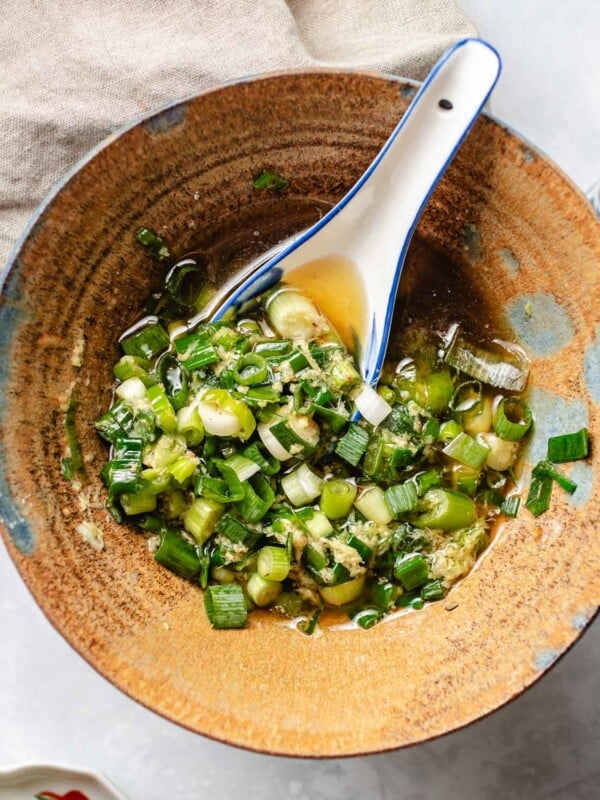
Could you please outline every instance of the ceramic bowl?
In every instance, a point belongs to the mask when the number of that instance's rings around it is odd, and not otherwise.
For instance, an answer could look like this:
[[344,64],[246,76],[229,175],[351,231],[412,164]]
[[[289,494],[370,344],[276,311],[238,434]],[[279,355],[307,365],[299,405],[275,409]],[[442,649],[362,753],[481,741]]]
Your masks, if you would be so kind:
[[[319,757],[370,753],[417,743],[465,725],[509,701],[538,679],[581,633],[596,612],[600,595],[597,480],[600,448],[570,470],[579,487],[572,497],[556,491],[551,511],[537,520],[525,511],[503,528],[473,573],[452,590],[447,599],[364,631],[325,626],[321,636],[306,638],[267,612],[253,614],[245,631],[212,631],[204,614],[201,591],[152,563],[144,538],[117,525],[103,508],[103,490],[97,476],[106,452],[93,430],[93,420],[108,406],[117,335],[139,314],[143,302],[163,276],[132,238],[142,223],[162,233],[176,256],[197,248],[210,252],[210,268],[218,274],[228,264],[240,264],[283,237],[311,223],[352,185],[379,149],[415,93],[412,83],[371,74],[321,72],[281,74],[239,82],[175,105],[113,136],[72,172],[42,206],[7,268],[0,307],[2,419],[1,428],[0,499],[6,545],[22,576],[47,617],[82,656],[116,686],[151,709],[192,730],[229,743],[271,753]],[[464,284],[465,307],[481,304],[503,317],[532,359],[531,401],[537,417],[536,434],[526,459],[531,464],[543,453],[548,434],[598,425],[600,347],[598,326],[600,231],[591,207],[566,178],[527,143],[487,115],[479,120],[427,206],[412,247],[437,253]],[[69,397],[76,402],[75,421],[89,475],[80,487],[61,478],[60,461],[67,448],[64,409]],[[252,190],[252,178],[264,168],[274,168],[290,180],[280,195]],[[102,533],[101,539],[88,535],[93,522]]]

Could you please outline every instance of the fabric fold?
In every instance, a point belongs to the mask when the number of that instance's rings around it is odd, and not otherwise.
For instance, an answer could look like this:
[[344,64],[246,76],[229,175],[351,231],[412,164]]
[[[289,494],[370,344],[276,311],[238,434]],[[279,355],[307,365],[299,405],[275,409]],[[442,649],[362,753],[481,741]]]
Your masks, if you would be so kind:
[[5,0],[0,38],[0,267],[5,261],[36,206],[60,177],[95,144],[126,123],[167,103],[240,76],[289,68],[343,67],[372,69],[422,79],[437,57],[456,40],[476,33],[471,21],[449,0],[217,0],[179,0],[174,4],[156,0],[122,0],[39,3],[28,0]]

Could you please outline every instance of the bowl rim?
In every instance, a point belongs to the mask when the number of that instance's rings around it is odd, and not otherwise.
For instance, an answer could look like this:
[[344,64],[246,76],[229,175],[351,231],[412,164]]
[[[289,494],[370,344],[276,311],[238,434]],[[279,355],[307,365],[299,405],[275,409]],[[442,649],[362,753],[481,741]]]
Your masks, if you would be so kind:
[[[334,67],[294,68],[247,74],[170,101],[144,114],[134,118],[104,138],[77,160],[51,188],[32,213],[23,231],[13,247],[5,264],[0,270],[0,300],[11,271],[18,263],[19,254],[44,213],[56,197],[87,164],[124,134],[168,112],[204,96],[247,83],[304,75],[354,76],[378,79],[399,84],[408,84],[417,90],[422,82],[411,78],[375,70]],[[169,722],[193,733],[223,744],[253,753],[306,760],[342,759],[381,754],[415,747],[446,736],[475,724],[508,705],[533,686],[567,654],[600,615],[600,605],[581,622],[568,645],[548,664],[537,670],[532,680],[496,706],[465,722],[454,725],[443,732],[433,734],[412,742],[373,749],[340,753],[334,752],[317,754],[278,751],[252,746],[200,731],[160,710],[154,708],[142,699],[133,696],[128,689],[114,678],[109,678],[100,672],[84,652],[60,629],[58,625],[39,604],[29,584],[18,568],[17,563],[7,543],[10,539],[0,505],[0,539],[5,538],[4,545],[13,564],[31,596],[52,626],[77,654],[98,674],[130,699]],[[525,145],[527,150],[547,164],[578,198],[582,206],[595,221],[598,217],[589,197],[552,158],[510,124],[484,109],[482,115]],[[0,385],[0,400],[4,386]]]
[[[134,128],[196,99],[233,86],[281,77],[308,75],[353,75],[383,79],[391,82],[409,84],[417,90],[421,85],[422,81],[386,72],[374,70],[331,67],[299,67],[265,72],[249,73],[209,87],[201,91],[187,94],[158,106],[146,113],[135,117],[102,139],[73,164],[51,187],[30,215],[25,227],[13,246],[4,265],[0,269],[0,295],[8,276],[18,259],[18,255],[41,216],[54,199],[79,171],[101,152],[126,133]],[[531,152],[549,164],[584,202],[595,216],[595,210],[589,197],[559,165],[544,151],[513,126],[487,109],[489,101],[480,113],[526,144]]]

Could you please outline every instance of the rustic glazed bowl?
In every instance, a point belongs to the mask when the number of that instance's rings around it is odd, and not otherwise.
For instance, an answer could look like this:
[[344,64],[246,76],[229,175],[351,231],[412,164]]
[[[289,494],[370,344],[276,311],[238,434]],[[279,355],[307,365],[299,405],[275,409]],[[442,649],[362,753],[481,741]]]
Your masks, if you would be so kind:
[[[0,499],[6,545],[28,587],[50,620],[81,655],[114,684],[147,707],[196,732],[251,749],[289,755],[336,756],[376,752],[416,743],[465,725],[509,701],[538,679],[581,633],[596,612],[600,596],[597,481],[600,448],[570,470],[579,487],[572,497],[556,491],[551,511],[537,521],[525,511],[502,528],[475,571],[443,600],[365,631],[325,626],[322,636],[304,637],[266,611],[252,615],[246,631],[212,631],[203,612],[201,590],[154,565],[143,538],[116,524],[103,508],[103,491],[97,474],[106,455],[92,422],[108,405],[117,336],[135,317],[163,274],[133,242],[133,232],[143,223],[161,232],[177,255],[198,248],[209,251],[215,272],[249,258],[281,237],[309,224],[352,185],[388,136],[416,90],[410,82],[368,74],[328,72],[275,75],[237,83],[177,104],[113,137],[76,168],[44,204],[8,266],[0,306],[2,401]],[[598,425],[600,347],[598,326],[600,231],[590,205],[552,164],[493,118],[481,117],[427,206],[413,248],[434,252],[464,285],[465,307],[477,305],[503,317],[532,358],[531,400],[538,428],[526,460],[533,462],[542,454],[548,434]],[[76,424],[89,475],[80,487],[61,479],[60,460],[67,448],[63,408],[69,397],[76,398]],[[252,190],[252,177],[266,166],[287,176],[290,185],[278,196]],[[90,521],[102,531],[104,544],[81,534]]]

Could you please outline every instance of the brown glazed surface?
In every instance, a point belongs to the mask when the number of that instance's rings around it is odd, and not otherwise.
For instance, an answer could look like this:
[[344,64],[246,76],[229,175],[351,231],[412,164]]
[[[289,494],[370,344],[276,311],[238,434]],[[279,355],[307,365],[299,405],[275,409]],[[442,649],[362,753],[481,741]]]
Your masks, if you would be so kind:
[[[578,501],[556,491],[551,512],[536,521],[525,511],[503,528],[475,571],[443,600],[365,631],[325,628],[322,637],[306,638],[265,612],[252,614],[246,631],[212,631],[204,615],[201,591],[152,563],[144,539],[116,524],[103,508],[99,471],[106,453],[91,424],[108,403],[118,334],[138,316],[141,301],[162,277],[132,237],[142,223],[161,232],[177,256],[201,246],[214,248],[213,268],[243,258],[316,219],[320,210],[339,199],[365,169],[409,103],[413,88],[409,83],[367,74],[293,73],[238,83],[200,96],[116,137],[66,183],[25,240],[3,291],[4,403],[2,428],[4,487],[1,498],[8,549],[28,587],[54,626],[107,679],[147,707],[193,730],[239,746],[286,755],[335,756],[375,752],[416,743],[462,726],[504,704],[537,679],[576,638],[596,611],[600,596],[599,505],[591,487],[600,456],[596,447]],[[491,118],[480,118],[428,205],[418,229],[419,240],[471,272],[492,307],[517,310],[524,296],[533,298],[535,334],[524,341],[532,356],[532,380],[538,399],[562,396],[567,428],[572,412],[584,416],[592,432],[597,429],[598,389],[584,376],[584,363],[598,363],[599,227],[587,203],[556,168]],[[89,475],[80,492],[61,478],[59,462],[67,447],[61,401],[73,389],[78,400],[76,422]],[[252,177],[267,166],[290,178],[289,186],[279,197],[252,190]],[[96,552],[75,529],[81,521],[95,522],[104,533],[105,549]],[[78,338],[86,340],[80,368],[71,363]]]

